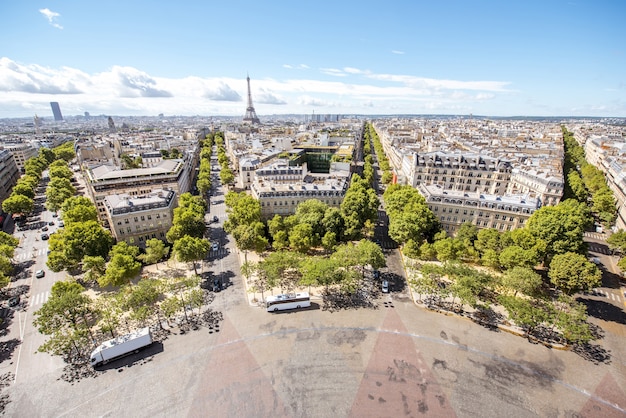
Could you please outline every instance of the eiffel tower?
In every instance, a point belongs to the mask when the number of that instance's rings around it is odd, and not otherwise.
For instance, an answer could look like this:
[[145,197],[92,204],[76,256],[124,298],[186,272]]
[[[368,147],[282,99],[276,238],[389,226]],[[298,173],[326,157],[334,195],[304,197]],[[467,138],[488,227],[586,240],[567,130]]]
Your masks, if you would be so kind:
[[248,96],[248,103],[245,115],[243,119],[244,122],[249,122],[252,124],[260,124],[260,120],[256,114],[252,101],[250,86],[250,78],[248,74],[247,78]]

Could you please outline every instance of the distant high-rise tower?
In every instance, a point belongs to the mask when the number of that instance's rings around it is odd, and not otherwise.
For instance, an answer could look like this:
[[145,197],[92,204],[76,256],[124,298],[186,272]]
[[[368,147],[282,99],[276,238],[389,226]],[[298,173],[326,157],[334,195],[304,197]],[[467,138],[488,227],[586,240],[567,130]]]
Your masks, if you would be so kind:
[[54,117],[55,121],[62,121],[63,119],[59,104],[58,102],[50,102],[51,107]]
[[114,122],[112,117],[110,115],[108,118],[108,122],[109,132],[111,133],[115,133],[116,131],[115,123]]
[[42,123],[41,118],[39,118],[35,113],[34,120],[34,125],[36,134],[40,134],[41,133],[41,129]]
[[250,87],[250,78],[248,74],[247,78],[248,98],[248,102],[246,111],[245,115],[243,119],[244,122],[249,122],[253,124],[260,124],[260,121],[257,115],[253,106]]

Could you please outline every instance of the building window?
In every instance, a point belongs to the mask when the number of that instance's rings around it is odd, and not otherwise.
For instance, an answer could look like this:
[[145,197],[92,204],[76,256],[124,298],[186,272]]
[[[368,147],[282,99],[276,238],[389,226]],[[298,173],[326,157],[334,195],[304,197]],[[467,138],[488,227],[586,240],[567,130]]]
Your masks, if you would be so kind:
[[129,222],[129,219],[125,219],[124,222],[126,224],[130,223]]
[[150,220],[152,219],[151,215],[147,215],[147,219]]
[[141,221],[145,221],[145,216],[142,215],[141,217]]
[[138,222],[138,217],[134,217],[134,221],[137,222]]

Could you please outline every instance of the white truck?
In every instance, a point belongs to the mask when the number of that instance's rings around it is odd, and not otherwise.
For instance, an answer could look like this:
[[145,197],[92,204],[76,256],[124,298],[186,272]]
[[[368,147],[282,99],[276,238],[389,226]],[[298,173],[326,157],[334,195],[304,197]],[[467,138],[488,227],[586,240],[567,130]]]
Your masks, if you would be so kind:
[[90,363],[94,368],[113,360],[138,351],[153,343],[149,327],[145,327],[136,331],[104,342],[91,353],[90,359]]

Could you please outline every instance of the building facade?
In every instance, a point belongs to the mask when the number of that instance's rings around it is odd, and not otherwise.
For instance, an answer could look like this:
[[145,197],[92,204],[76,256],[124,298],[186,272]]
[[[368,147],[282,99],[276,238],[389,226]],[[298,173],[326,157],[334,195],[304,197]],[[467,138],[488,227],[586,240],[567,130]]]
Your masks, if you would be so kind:
[[432,211],[448,234],[453,235],[463,223],[469,222],[480,228],[493,228],[503,232],[523,227],[528,219],[540,206],[540,202],[536,199],[521,195],[513,195],[501,196],[482,193],[447,190],[438,185],[419,185],[418,190],[425,197],[428,207]]
[[0,150],[0,204],[10,195],[13,187],[17,182],[20,177],[20,173],[13,157],[13,156],[9,150],[3,149],[5,150]]
[[165,241],[166,233],[172,227],[173,211],[176,205],[176,192],[172,190],[156,189],[151,192],[141,196],[135,196],[128,194],[117,194],[104,197],[103,205],[108,223],[113,236],[118,242],[123,241],[135,246],[144,247],[147,240],[155,238]]

